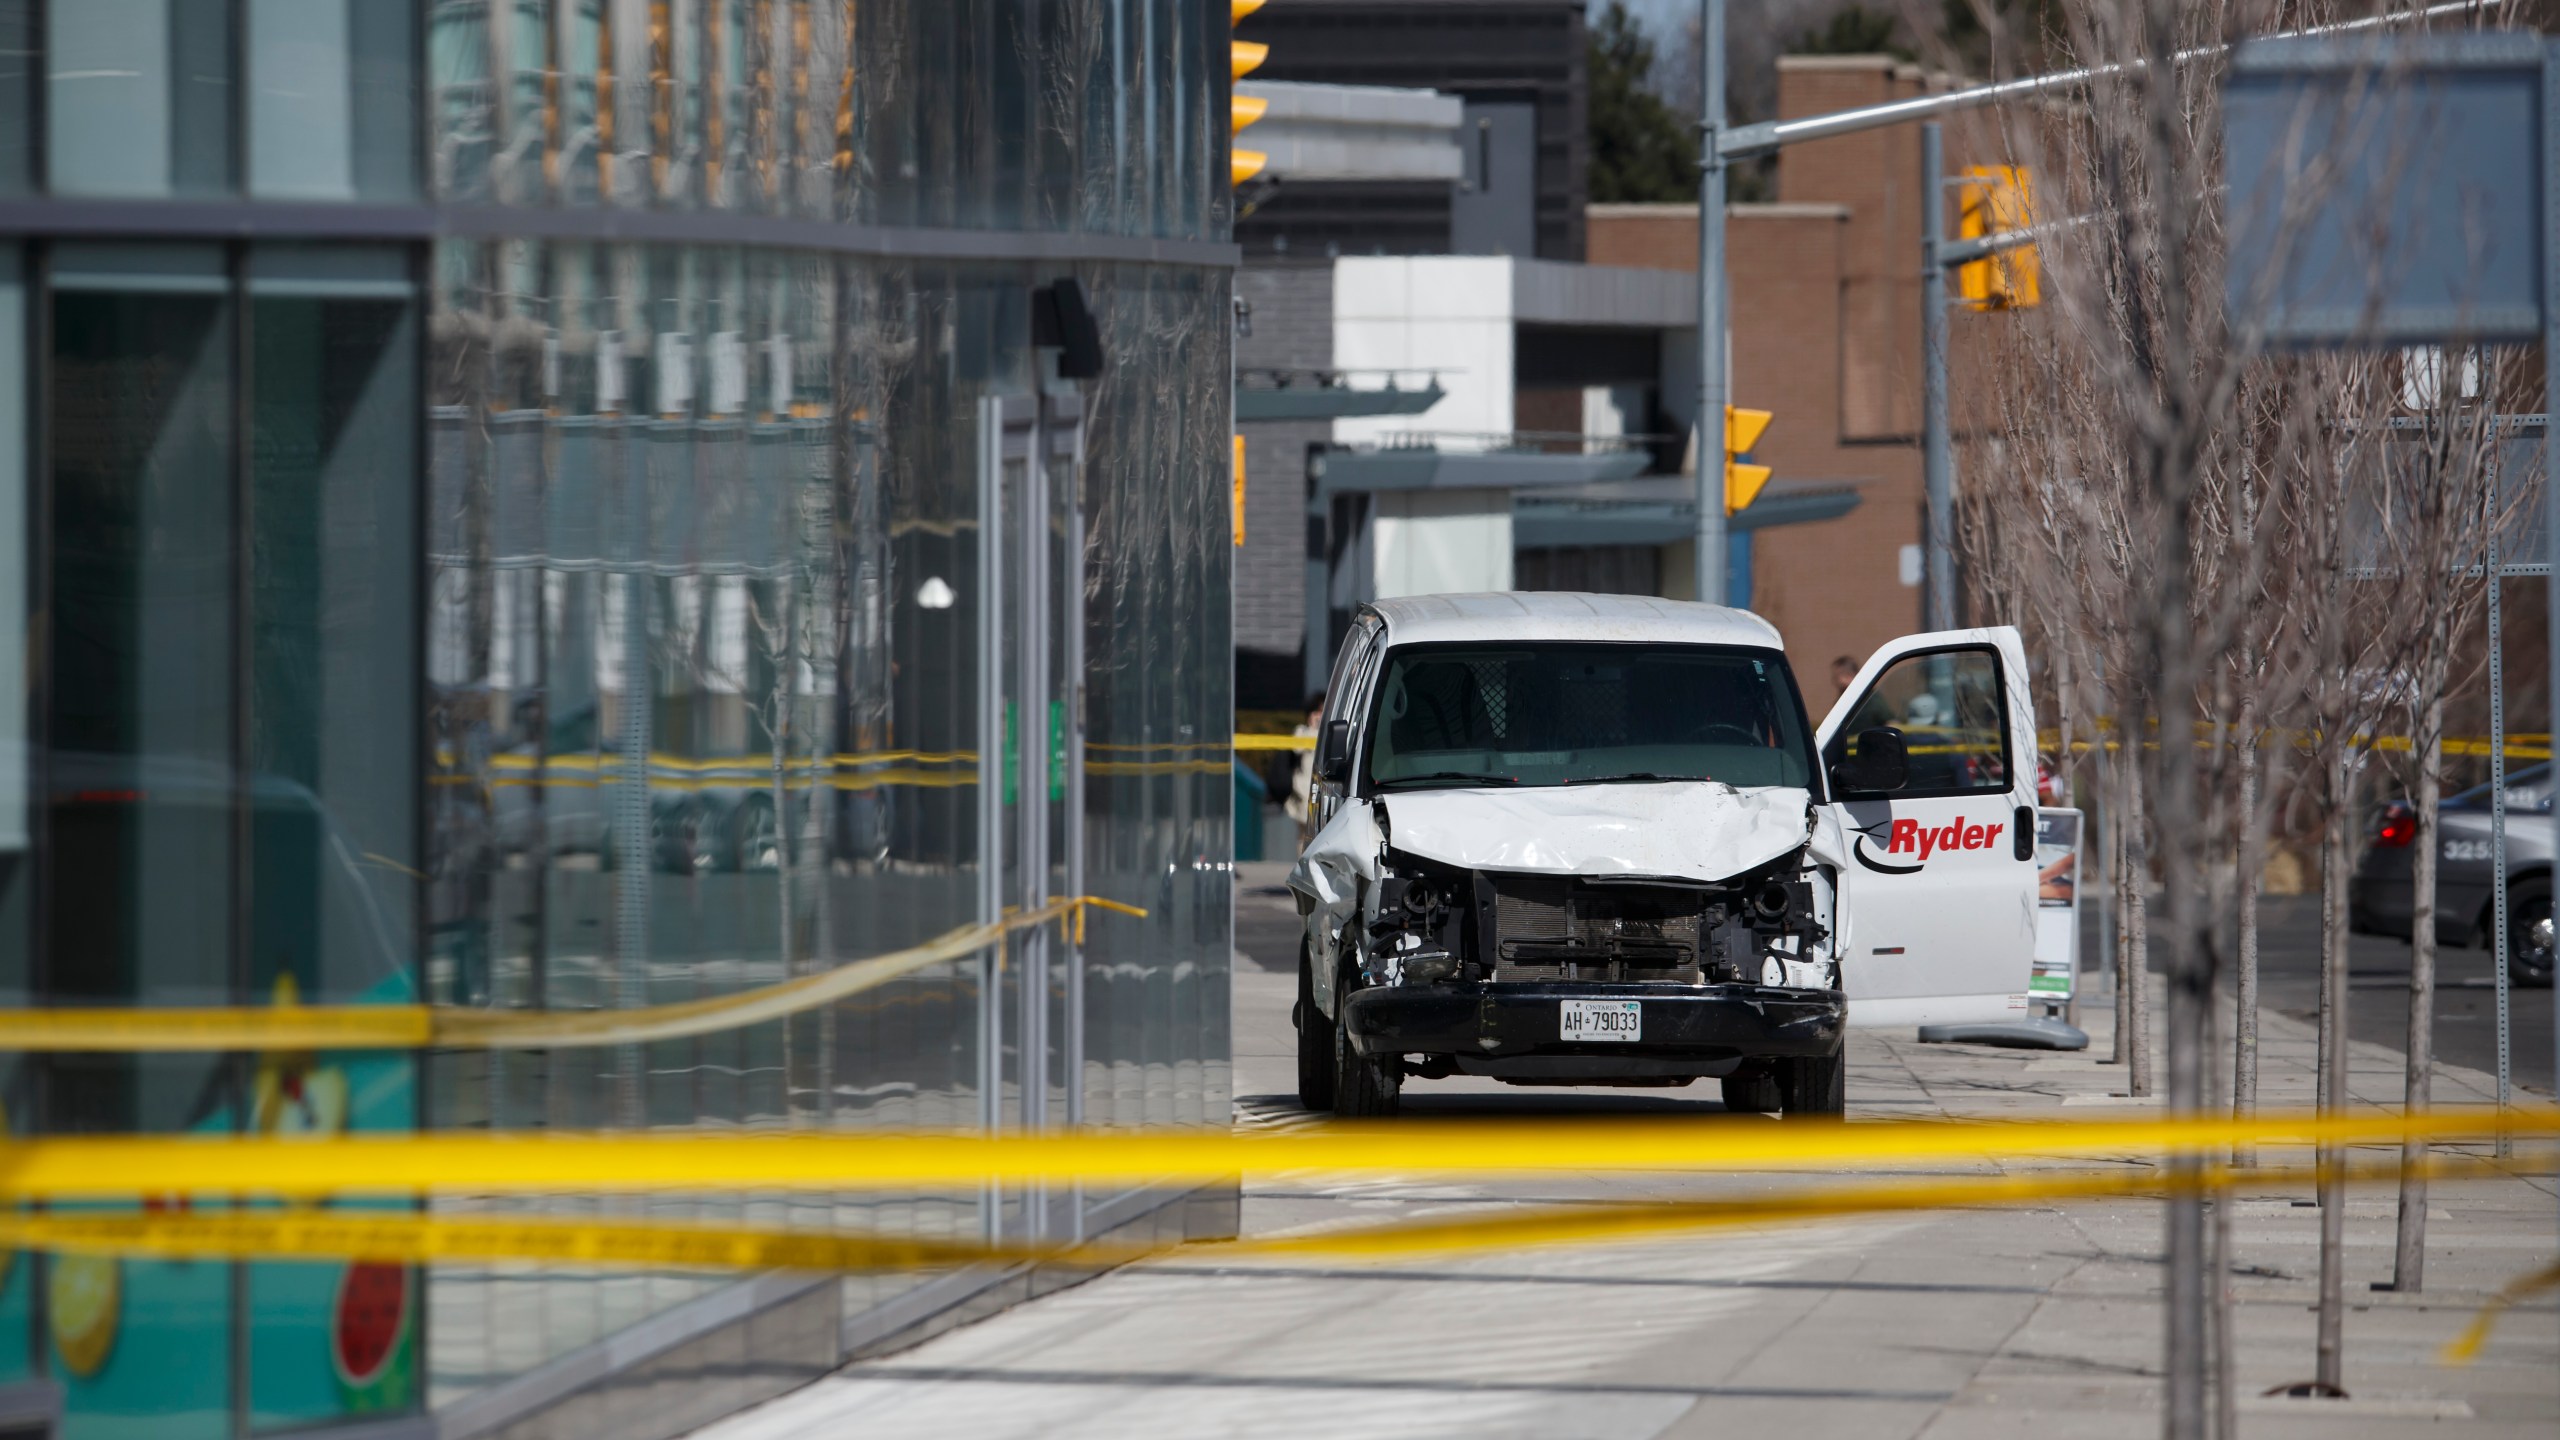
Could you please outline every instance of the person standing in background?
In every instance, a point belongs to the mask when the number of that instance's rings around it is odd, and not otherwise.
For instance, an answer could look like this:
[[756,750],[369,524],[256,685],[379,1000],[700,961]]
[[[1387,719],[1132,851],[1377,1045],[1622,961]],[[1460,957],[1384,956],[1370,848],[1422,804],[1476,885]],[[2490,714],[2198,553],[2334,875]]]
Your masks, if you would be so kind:
[[[1288,799],[1284,803],[1285,813],[1303,829],[1310,813],[1312,784],[1315,756],[1310,746],[1294,753]],[[1324,698],[1322,691],[1308,695],[1303,720],[1292,732],[1295,736],[1312,740],[1318,733]]]
[[1843,654],[1835,658],[1830,667],[1831,677],[1835,687],[1835,695],[1845,695],[1859,669],[1859,662],[1851,656]]

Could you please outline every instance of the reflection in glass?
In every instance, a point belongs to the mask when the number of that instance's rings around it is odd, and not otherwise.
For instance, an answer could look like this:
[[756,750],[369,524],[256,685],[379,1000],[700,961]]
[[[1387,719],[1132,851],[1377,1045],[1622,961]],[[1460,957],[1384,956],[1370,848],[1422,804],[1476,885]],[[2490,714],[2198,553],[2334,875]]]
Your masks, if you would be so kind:
[[[1027,229],[1210,238],[1224,232],[1229,197],[1213,161],[1226,142],[1224,21],[1183,0],[895,0],[857,5],[726,0],[431,0],[425,22],[432,186],[442,199],[489,203],[738,211],[900,225]],[[251,0],[287,9],[342,0]]]

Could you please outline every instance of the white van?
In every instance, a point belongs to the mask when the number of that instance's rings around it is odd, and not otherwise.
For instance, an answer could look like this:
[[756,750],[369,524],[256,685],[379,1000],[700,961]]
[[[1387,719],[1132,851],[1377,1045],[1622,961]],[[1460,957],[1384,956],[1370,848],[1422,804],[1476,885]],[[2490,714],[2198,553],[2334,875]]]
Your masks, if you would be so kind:
[[2011,1019],[2026,1009],[2035,920],[2035,729],[2020,640],[2008,626],[1907,636],[1877,650],[1818,728],[1811,724],[1775,628],[1747,611],[1643,597],[1499,592],[1381,600],[1361,608],[1341,648],[1319,729],[1313,804],[1289,882],[1306,925],[1295,1010],[1301,1101],[1345,1115],[1393,1114],[1404,1079],[1474,1074],[1522,1084],[1679,1085],[1714,1076],[1730,1108],[1835,1116],[1843,1109],[1842,1027]]

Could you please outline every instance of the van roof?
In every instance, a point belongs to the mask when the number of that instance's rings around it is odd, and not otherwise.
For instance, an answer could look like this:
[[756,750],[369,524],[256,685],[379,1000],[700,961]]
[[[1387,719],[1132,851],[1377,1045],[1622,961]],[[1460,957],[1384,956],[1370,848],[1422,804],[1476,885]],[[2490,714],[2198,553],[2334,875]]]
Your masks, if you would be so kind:
[[1782,643],[1777,630],[1760,616],[1734,608],[1643,596],[1568,592],[1489,592],[1380,599],[1369,603],[1386,623],[1389,644],[1532,640],[1706,644],[1778,649]]

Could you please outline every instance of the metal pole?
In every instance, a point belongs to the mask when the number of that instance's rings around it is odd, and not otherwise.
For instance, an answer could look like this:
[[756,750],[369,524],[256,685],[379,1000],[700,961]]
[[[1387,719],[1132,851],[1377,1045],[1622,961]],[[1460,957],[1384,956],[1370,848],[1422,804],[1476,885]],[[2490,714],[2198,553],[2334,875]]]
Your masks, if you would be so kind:
[[1948,319],[1945,274],[1939,251],[1945,235],[1941,125],[1933,121],[1921,126],[1922,292],[1922,333],[1924,356],[1924,465],[1927,523],[1925,566],[1927,586],[1925,628],[1938,631],[1955,628],[1952,562],[1952,463],[1950,451],[1946,354]]
[[[2151,61],[2140,59],[2045,74],[1793,120],[1760,122],[1726,129],[1722,137],[1722,159],[1734,160],[1773,152],[1787,145],[1919,120],[2082,86],[2097,80],[2146,70]],[[2434,5],[2254,38],[2276,39],[2343,34],[2473,12],[2486,8],[2490,0],[2448,0]],[[2230,46],[2217,44],[2178,51],[2170,58],[2180,64],[2226,52]]]
[[[2560,363],[2552,363],[2552,357],[2560,356],[2560,50],[2545,48],[2541,99],[2543,225],[2543,310],[2546,389],[2544,438],[2545,530],[2547,545],[2560,544]],[[2560,553],[2546,553],[2546,625],[2550,659],[2549,680],[2554,716],[2560,716]],[[2560,1004],[2553,1005],[2553,1053],[2556,1066],[2560,1066]],[[2560,828],[2560,807],[2555,807],[2553,825]],[[2560,722],[2549,727],[2560,732]]]
[[1695,600],[1711,604],[1727,604],[1727,522],[1724,492],[1725,412],[1728,404],[1725,227],[1725,163],[1721,145],[1725,114],[1725,0],[1700,0],[1701,72],[1698,310],[1700,393],[1696,424]]
[[[2493,420],[2486,563],[2491,765],[2491,855],[2493,882],[2492,934],[2496,1008],[2498,1074],[2497,1104],[2502,1118],[2511,1105],[2511,1066],[2509,940],[2509,915],[2506,880],[2506,780],[2502,639],[2502,562],[2499,531],[2502,516],[2500,493],[2502,476],[2496,460],[2503,452],[2494,445],[2502,430]],[[2497,1140],[2497,1153],[2503,1158],[2512,1155],[2512,1139],[2502,1131]]]

